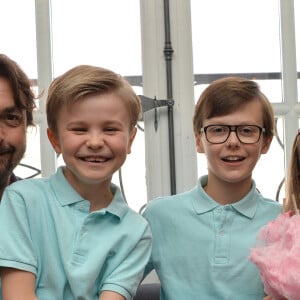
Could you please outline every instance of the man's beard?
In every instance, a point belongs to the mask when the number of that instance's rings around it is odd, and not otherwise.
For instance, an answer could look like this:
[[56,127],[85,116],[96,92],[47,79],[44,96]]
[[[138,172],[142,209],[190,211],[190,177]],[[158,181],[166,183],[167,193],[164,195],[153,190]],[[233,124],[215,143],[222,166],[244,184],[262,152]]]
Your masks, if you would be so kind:
[[[13,171],[13,169],[17,166],[13,164],[13,155],[15,151],[15,147],[11,146],[8,147],[0,146],[0,189],[1,189],[5,188],[8,184],[9,182],[9,178],[11,175]],[[2,158],[1,155],[1,154],[6,153],[6,157]],[[8,153],[9,155],[9,156],[7,155]]]

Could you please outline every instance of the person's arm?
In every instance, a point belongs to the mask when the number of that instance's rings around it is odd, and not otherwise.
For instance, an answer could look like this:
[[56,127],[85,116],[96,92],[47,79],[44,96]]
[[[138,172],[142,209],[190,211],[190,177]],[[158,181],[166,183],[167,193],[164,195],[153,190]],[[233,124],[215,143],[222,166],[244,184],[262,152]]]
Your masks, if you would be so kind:
[[99,297],[99,300],[126,300],[122,295],[112,291],[103,291]]
[[[151,250],[152,237],[149,226],[145,225],[139,239],[135,239],[136,244],[130,244],[130,247],[126,253],[124,252],[122,259],[105,279],[101,286],[99,286],[100,300],[106,299],[106,298],[101,298],[103,293],[103,297],[105,296],[104,292],[112,291],[116,294],[119,294],[120,296],[116,298],[108,298],[107,299],[118,300],[131,299],[134,295],[139,284],[142,279],[143,274],[145,266],[150,256]],[[116,297],[117,295],[113,295]]]
[[25,271],[15,269],[11,268],[1,268],[1,272],[2,294],[2,300],[17,300],[21,299],[26,300],[38,300],[35,294],[35,274]]

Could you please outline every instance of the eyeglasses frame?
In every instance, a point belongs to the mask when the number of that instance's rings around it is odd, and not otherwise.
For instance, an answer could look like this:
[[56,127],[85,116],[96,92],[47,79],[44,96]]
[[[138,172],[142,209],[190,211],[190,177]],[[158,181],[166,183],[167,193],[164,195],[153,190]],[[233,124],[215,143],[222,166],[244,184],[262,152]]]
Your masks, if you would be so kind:
[[[264,127],[261,127],[257,125],[244,124],[236,125],[218,124],[211,124],[200,128],[200,133],[202,133],[204,132],[206,140],[210,143],[213,144],[222,144],[226,142],[230,136],[231,132],[235,132],[236,136],[240,143],[245,144],[254,144],[258,142],[260,140],[262,133],[265,133],[266,131]],[[207,137],[207,129],[213,126],[224,126],[228,128],[229,128],[228,136],[227,137],[223,142],[219,142],[217,143],[209,141]],[[259,134],[258,138],[255,142],[247,143],[243,142],[240,138],[237,131],[238,127],[242,127],[240,126],[253,126],[259,129]]]

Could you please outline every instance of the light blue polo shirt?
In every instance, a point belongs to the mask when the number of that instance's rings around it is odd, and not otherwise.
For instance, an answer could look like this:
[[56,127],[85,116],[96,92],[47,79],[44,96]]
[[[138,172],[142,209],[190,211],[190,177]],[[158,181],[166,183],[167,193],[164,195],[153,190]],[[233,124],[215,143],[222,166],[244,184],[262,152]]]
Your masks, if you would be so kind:
[[222,206],[209,197],[202,188],[207,182],[207,176],[203,176],[195,188],[190,191],[180,194],[161,198],[149,202],[144,214],[150,225],[153,236],[153,248],[151,258],[146,270],[146,274],[155,268],[162,285],[161,300],[261,300],[264,296],[263,286],[256,266],[248,260],[249,249],[255,245],[258,230],[269,221],[274,219],[281,211],[281,207],[277,202],[264,198],[257,190],[253,181],[251,190],[245,197],[235,204]]
[[0,266],[10,267],[31,272],[36,275],[36,294],[39,299],[44,300],[98,299],[101,290],[110,290],[121,294],[127,299],[131,299],[142,277],[144,268],[149,258],[151,250],[151,235],[149,227],[144,218],[129,208],[125,202],[118,187],[112,184],[111,187],[114,197],[110,205],[106,208],[89,213],[89,202],[81,197],[71,186],[65,178],[61,167],[55,175],[48,178],[23,180],[9,186],[3,195],[0,207]]

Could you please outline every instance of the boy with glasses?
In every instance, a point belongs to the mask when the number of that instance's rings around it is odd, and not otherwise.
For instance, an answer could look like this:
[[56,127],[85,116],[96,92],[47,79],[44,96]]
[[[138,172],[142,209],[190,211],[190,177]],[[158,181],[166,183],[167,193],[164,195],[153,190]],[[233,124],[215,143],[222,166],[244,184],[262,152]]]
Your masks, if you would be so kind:
[[200,178],[195,188],[182,194],[160,198],[149,203],[144,214],[150,225],[153,235],[153,250],[145,274],[155,268],[161,283],[161,299],[184,300],[204,299],[209,300],[231,300],[235,299],[250,300],[263,299],[265,294],[258,270],[248,259],[250,249],[255,243],[258,230],[281,212],[281,206],[274,201],[263,197],[259,192],[252,177],[252,172],[261,154],[267,153],[273,137],[274,129],[274,114],[271,104],[255,82],[244,78],[228,77],[213,82],[202,94],[195,108],[193,121],[197,151],[206,155],[208,163],[208,174]]

